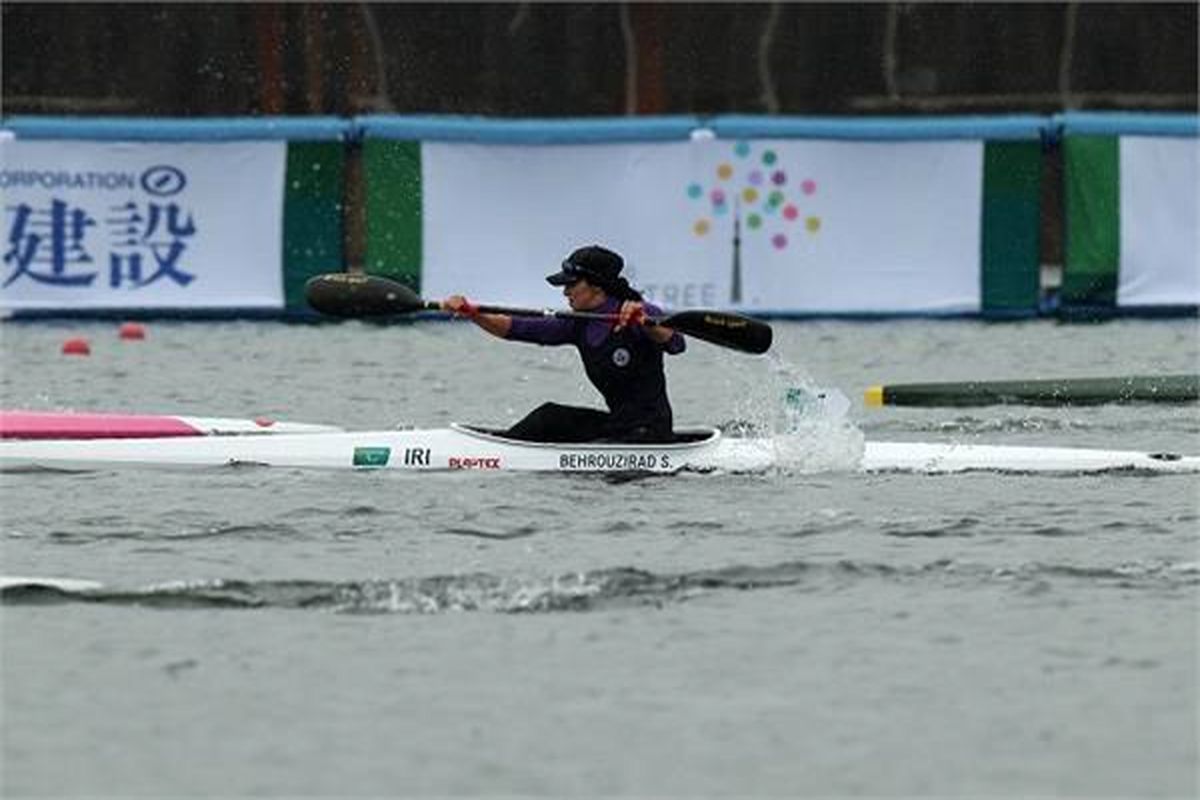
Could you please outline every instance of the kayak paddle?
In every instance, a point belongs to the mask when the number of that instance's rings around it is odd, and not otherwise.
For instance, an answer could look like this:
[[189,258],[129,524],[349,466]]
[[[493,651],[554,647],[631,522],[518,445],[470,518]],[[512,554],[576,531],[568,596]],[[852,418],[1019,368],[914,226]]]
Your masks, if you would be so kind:
[[[306,298],[312,308],[325,315],[350,318],[391,316],[424,311],[441,311],[440,302],[423,300],[407,286],[386,278],[357,273],[328,273],[313,277],[306,283]],[[771,346],[773,331],[766,323],[733,313],[708,310],[688,310],[646,320],[646,324],[663,326],[714,344],[753,354],[764,354]],[[479,313],[527,317],[548,317],[574,319],[601,319],[615,321],[617,315],[573,311],[480,305],[475,307]]]

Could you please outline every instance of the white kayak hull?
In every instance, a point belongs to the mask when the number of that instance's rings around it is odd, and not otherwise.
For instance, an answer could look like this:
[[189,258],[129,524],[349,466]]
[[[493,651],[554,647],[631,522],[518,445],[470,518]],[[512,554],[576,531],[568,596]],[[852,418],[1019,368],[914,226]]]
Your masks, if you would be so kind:
[[[633,472],[671,473],[683,470],[701,471],[754,472],[788,465],[781,461],[774,438],[727,438],[714,428],[686,432],[694,440],[667,444],[548,444],[516,441],[466,426],[454,425],[446,429],[288,434],[248,437],[186,437],[149,439],[0,441],[0,471],[87,470],[126,468],[186,469],[238,465],[255,465],[303,469],[383,469],[416,472],[432,471]],[[946,473],[979,470],[1029,473],[1131,470],[1161,473],[1200,473],[1200,457],[1173,454],[1070,448],[881,442],[867,443],[856,470],[869,472],[888,471]]]

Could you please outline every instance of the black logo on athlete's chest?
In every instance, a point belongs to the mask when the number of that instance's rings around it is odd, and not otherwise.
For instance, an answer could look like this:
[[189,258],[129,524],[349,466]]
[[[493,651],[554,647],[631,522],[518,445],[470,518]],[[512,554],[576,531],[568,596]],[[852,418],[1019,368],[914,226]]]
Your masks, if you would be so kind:
[[627,348],[621,347],[617,347],[612,353],[611,357],[613,364],[619,367],[625,367],[631,362],[631,353]]

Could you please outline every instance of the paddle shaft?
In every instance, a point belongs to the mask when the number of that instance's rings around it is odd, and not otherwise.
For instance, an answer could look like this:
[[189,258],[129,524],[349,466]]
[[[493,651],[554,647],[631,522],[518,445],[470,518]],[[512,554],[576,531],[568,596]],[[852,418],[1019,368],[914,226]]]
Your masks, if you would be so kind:
[[[539,317],[563,319],[574,319],[612,321],[619,319],[619,315],[614,313],[604,313],[547,309],[519,308],[489,305],[472,305],[473,312],[480,314],[493,314],[520,317]],[[670,316],[660,318],[646,317],[643,324],[654,326],[661,325],[669,327]],[[433,301],[425,301],[424,305],[427,310],[441,310],[441,304]]]
[[[310,305],[323,313],[343,317],[375,317],[426,311],[444,311],[440,302],[423,300],[409,287],[382,277],[361,274],[332,273],[313,277],[306,283],[306,295]],[[645,317],[642,324],[664,327],[721,346],[757,354],[765,353],[771,345],[772,331],[769,325],[740,315],[721,311],[687,310],[660,317]],[[519,308],[490,305],[471,305],[471,313],[530,317],[615,321],[620,318],[618,314],[577,311]]]
[[[689,310],[666,315],[662,317],[646,317],[641,321],[643,325],[664,327],[717,345],[756,354],[766,353],[773,338],[771,328],[764,323],[734,314],[723,312]],[[619,314],[543,309],[513,308],[501,306],[480,305],[471,307],[475,313],[565,319],[599,320],[614,322],[619,319]],[[440,303],[423,301],[424,308],[441,309]]]

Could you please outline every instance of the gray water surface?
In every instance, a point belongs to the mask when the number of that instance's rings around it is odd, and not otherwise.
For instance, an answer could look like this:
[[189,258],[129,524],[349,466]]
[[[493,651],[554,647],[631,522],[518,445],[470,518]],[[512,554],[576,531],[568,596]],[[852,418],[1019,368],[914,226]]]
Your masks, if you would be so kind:
[[[12,591],[3,595],[3,796],[408,796],[453,795],[1195,797],[1200,791],[1197,731],[1200,481],[1196,476],[971,474],[942,476],[779,470],[757,475],[686,475],[619,479],[581,475],[327,473],[246,468],[180,473],[146,471],[0,475],[4,574],[92,579],[103,586],[86,592]],[[494,341],[466,325],[430,322],[406,326],[152,323],[146,342],[119,342],[114,324],[0,326],[0,407],[261,416],[372,428],[468,421],[504,425],[544,400],[595,404],[573,352]],[[1200,417],[1195,406],[1110,406],[1095,408],[864,409],[860,392],[871,383],[1197,372],[1200,354],[1195,320],[1073,325],[937,321],[777,323],[774,355],[756,359],[697,342],[668,366],[678,426],[746,420],[767,431],[780,422],[783,389],[799,384],[841,388],[854,402],[850,417],[868,440],[950,441],[1200,452]],[[92,339],[90,358],[59,356],[60,342],[78,334]]]

